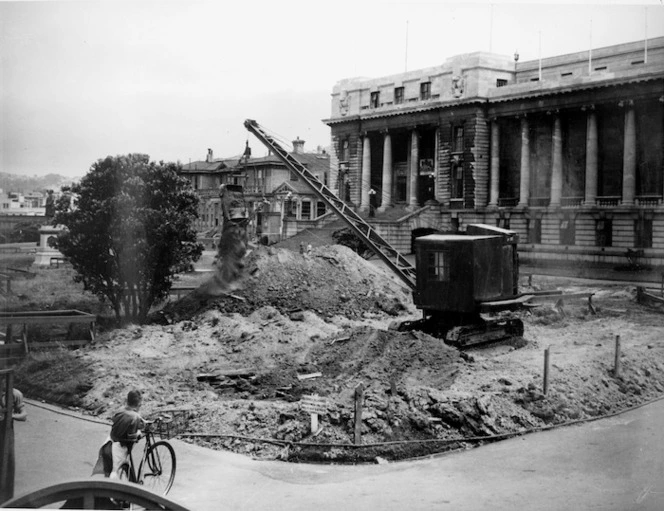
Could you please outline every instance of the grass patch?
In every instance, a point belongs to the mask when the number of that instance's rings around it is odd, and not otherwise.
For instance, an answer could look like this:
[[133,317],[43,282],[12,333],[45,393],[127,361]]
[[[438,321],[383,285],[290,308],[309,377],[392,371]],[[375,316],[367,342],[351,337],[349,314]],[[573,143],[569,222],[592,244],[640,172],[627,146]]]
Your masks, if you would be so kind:
[[65,406],[81,406],[83,397],[93,387],[93,370],[73,352],[65,349],[31,352],[15,369],[15,386],[21,390],[26,396]]

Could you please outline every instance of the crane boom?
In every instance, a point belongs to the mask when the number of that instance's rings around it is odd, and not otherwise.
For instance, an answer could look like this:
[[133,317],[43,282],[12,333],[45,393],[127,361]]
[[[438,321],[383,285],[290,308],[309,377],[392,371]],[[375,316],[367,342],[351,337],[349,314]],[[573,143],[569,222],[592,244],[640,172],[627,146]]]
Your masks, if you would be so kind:
[[371,225],[366,222],[340,199],[326,186],[322,183],[301,163],[278,144],[255,120],[247,119],[244,123],[245,128],[252,133],[285,164],[287,168],[293,172],[308,185],[319,198],[344,221],[357,236],[407,285],[413,290],[416,286],[416,270],[402,255],[378,234]]

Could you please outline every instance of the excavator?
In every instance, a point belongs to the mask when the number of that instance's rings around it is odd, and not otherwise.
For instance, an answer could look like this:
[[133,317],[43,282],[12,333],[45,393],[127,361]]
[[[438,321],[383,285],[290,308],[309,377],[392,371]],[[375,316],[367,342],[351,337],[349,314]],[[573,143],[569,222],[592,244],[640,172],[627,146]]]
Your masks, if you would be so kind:
[[422,319],[401,324],[399,330],[420,330],[443,339],[447,343],[460,348],[523,336],[524,329],[522,321],[507,314],[495,314],[521,309],[532,296],[520,294],[518,290],[518,258],[517,251],[518,235],[513,231],[483,224],[472,224],[467,226],[465,233],[426,235],[415,239],[415,267],[401,254],[378,234],[376,230],[318,179],[292,154],[286,150],[261,126],[254,120],[249,119],[244,122],[245,128],[259,139],[291,171],[307,184],[316,195],[411,289],[415,305],[422,311]]

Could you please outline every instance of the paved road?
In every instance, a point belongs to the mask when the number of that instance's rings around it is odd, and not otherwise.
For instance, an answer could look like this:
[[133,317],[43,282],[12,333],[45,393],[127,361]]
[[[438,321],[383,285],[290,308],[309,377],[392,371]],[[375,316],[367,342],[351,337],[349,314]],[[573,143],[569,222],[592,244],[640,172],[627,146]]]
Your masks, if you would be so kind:
[[[664,420],[664,400],[613,418],[526,436],[467,451],[423,460],[382,465],[346,466],[327,466],[255,461],[236,454],[207,450],[178,441],[173,441],[178,457],[178,474],[169,497],[193,510],[276,510],[379,509],[522,510],[664,510],[664,445],[660,434]],[[56,413],[28,404],[28,422],[17,424],[17,471],[16,494],[64,481],[89,477],[98,447],[108,430],[107,426]]]

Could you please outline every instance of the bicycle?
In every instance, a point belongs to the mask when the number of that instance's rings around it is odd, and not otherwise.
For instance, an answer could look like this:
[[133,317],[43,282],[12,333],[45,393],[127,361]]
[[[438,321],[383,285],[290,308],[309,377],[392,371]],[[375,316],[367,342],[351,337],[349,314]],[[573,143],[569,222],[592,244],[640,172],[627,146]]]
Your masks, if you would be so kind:
[[129,453],[129,461],[121,465],[118,471],[118,479],[142,485],[156,494],[166,495],[171,488],[174,480],[176,469],[176,459],[175,452],[171,444],[164,440],[155,441],[155,435],[164,438],[169,438],[177,433],[171,427],[172,419],[158,417],[151,421],[145,421],[145,427],[144,431],[145,443],[138,470],[136,470],[131,449]]

